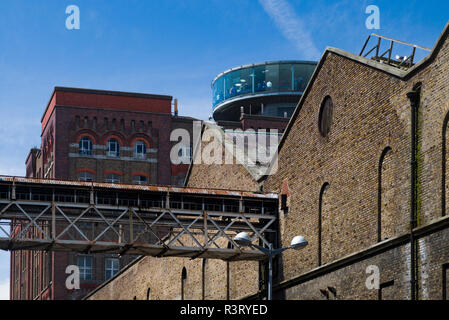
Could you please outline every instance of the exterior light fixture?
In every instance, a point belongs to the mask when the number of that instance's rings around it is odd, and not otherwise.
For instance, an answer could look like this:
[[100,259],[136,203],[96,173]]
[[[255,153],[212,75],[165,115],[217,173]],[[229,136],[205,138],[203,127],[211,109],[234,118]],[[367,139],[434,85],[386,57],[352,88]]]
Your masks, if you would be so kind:
[[299,250],[303,248],[308,245],[307,240],[302,236],[296,236],[293,238],[289,247],[274,249],[271,243],[269,244],[268,248],[254,244],[252,242],[251,238],[248,233],[244,232],[240,232],[234,237],[234,241],[239,245],[244,246],[254,247],[263,253],[268,256],[269,260],[268,288],[268,293],[267,300],[272,300],[272,273],[273,257],[279,254],[288,249],[292,249]]

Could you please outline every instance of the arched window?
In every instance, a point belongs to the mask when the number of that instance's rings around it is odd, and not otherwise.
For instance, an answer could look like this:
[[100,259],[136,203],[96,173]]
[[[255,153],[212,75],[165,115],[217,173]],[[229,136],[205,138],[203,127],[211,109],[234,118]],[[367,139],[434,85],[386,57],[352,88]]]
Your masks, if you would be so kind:
[[385,239],[393,236],[394,230],[393,223],[394,201],[391,195],[391,189],[393,176],[391,170],[391,158],[390,154],[392,150],[390,147],[386,147],[383,151],[379,159],[378,176],[378,240],[379,242]]
[[135,175],[137,176],[133,176],[133,183],[135,184],[144,185],[142,184],[147,184],[147,177],[142,175]]
[[120,145],[118,141],[114,138],[110,139],[109,139],[107,143],[107,156],[112,157],[120,157]]
[[206,294],[206,273],[207,263],[207,259],[203,259],[202,264],[202,300],[205,300]]
[[78,177],[78,181],[88,182],[92,182],[94,179],[94,177],[92,173],[87,171],[81,171],[83,172],[79,172]]
[[[226,300],[230,300],[230,274],[231,276],[230,267],[230,260],[226,261]],[[230,242],[228,242],[227,247],[227,249],[234,249],[234,245]]]
[[135,150],[135,158],[140,159],[145,159],[147,151],[145,142],[141,140],[139,140],[135,142],[134,152]]
[[329,187],[329,183],[325,182],[327,183],[324,183],[320,191],[319,200],[319,205],[318,226],[318,265],[319,267],[322,263],[322,230],[323,210],[323,199],[325,192],[328,188]]
[[445,117],[443,122],[442,135],[442,144],[441,148],[442,152],[442,181],[441,200],[441,204],[442,216],[445,216],[447,210],[446,206],[449,201],[448,196],[447,190],[449,189],[448,183],[449,179],[447,176],[449,173],[449,164],[447,160],[448,156],[447,152],[448,152],[447,142],[448,140],[447,135],[448,131],[449,115],[449,111]]
[[109,173],[111,174],[107,174],[106,177],[105,182],[110,183],[120,183],[120,177],[121,179],[120,175],[113,173]]
[[185,298],[185,286],[187,278],[187,272],[185,267],[184,266],[182,270],[181,281],[181,300],[184,300]]
[[82,155],[92,155],[93,144],[91,139],[89,137],[85,136],[86,137],[82,137],[79,142],[79,154]]
[[323,137],[327,137],[328,133],[329,133],[332,121],[333,108],[333,104],[332,100],[330,96],[326,96],[323,101],[320,108],[319,117],[319,130],[321,134]]

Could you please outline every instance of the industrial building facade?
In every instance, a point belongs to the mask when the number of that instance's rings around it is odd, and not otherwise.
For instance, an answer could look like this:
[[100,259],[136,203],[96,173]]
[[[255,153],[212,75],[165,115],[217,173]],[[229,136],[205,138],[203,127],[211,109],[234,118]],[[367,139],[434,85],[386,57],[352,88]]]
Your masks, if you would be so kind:
[[[178,116],[176,99],[172,110],[172,96],[59,87],[55,87],[42,118],[41,148],[32,148],[26,160],[26,177],[92,182],[93,181],[115,184],[140,184],[183,185],[189,165],[183,164],[175,165],[170,162],[170,151],[176,142],[170,142],[170,134],[174,129],[183,128],[192,133],[194,118]],[[80,254],[31,251],[11,252],[11,299],[78,299],[111,277],[137,256],[99,254]],[[65,289],[66,269],[67,265],[79,265],[81,278],[81,290],[69,290]],[[180,147],[179,156],[190,158],[191,145]]]
[[[449,180],[447,140],[449,115],[449,24],[447,24],[434,47],[426,58],[416,64],[411,63],[407,66],[400,61],[390,63],[378,56],[371,59],[332,48],[327,48],[291,118],[279,145],[278,170],[255,181],[242,165],[209,166],[192,164],[187,180],[188,187],[203,187],[213,180],[213,187],[220,188],[273,192],[279,195],[279,233],[274,246],[288,246],[294,236],[303,235],[310,244],[301,251],[286,250],[276,262],[274,295],[279,299],[447,299],[449,291],[449,219],[447,215]],[[265,264],[254,262],[236,262],[196,259],[142,257],[86,297],[90,299],[257,299],[265,296]],[[372,275],[379,275],[378,286],[370,286],[368,281]]]

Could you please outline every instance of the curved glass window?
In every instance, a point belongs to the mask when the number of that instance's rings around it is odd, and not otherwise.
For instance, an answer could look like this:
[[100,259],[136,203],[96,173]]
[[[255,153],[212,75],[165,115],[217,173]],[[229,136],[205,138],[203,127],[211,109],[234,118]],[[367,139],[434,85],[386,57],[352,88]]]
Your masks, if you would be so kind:
[[224,73],[219,77],[215,79],[212,85],[213,95],[213,107],[228,99],[238,96],[256,94],[266,92],[289,92],[302,93],[305,89],[316,67],[316,63],[312,62],[281,62],[279,63],[270,63],[244,67]]
[[81,138],[81,139],[79,142],[79,154],[82,155],[92,155],[93,144],[91,139],[90,138],[85,136],[86,137]]
[[135,142],[135,157],[139,159],[145,159],[147,150],[146,149],[146,145],[144,141],[140,140],[139,140]]
[[112,138],[113,139],[109,139],[107,145],[107,155],[111,157],[119,157],[120,155],[120,145],[118,141],[116,139]]

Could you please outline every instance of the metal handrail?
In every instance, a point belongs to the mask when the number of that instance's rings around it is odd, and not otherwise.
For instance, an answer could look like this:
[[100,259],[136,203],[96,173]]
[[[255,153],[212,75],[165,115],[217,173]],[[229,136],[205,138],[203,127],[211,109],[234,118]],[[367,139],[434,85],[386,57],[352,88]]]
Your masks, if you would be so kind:
[[[367,39],[359,55],[363,57],[366,57],[375,50],[375,55],[371,59],[385,62],[389,65],[391,65],[399,68],[403,67],[407,67],[409,68],[414,65],[414,61],[416,50],[417,48],[422,50],[431,51],[431,49],[417,45],[394,39],[389,37],[379,35],[372,33]],[[392,59],[393,48],[395,43],[397,43],[412,47],[412,51],[410,55],[405,59],[397,60]],[[390,41],[390,46],[386,51],[379,55],[382,39]],[[377,37],[377,44],[367,52],[364,54],[366,48],[371,38],[372,37]],[[388,53],[388,57],[384,56]]]

